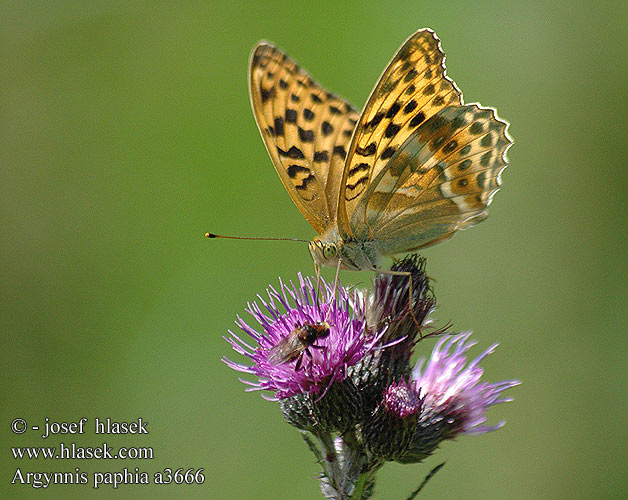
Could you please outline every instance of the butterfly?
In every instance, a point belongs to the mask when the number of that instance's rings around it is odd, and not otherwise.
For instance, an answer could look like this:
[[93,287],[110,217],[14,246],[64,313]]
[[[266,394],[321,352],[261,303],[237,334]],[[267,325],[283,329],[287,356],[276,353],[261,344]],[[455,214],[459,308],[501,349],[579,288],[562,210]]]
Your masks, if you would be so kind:
[[308,245],[318,271],[321,264],[351,270],[377,270],[381,257],[421,249],[450,238],[456,231],[470,227],[486,218],[488,205],[501,184],[500,175],[506,164],[506,152],[512,142],[507,132],[508,123],[496,117],[495,109],[463,103],[462,94],[454,82],[446,76],[445,57],[436,34],[431,29],[421,29],[408,38],[389,63],[360,113],[347,101],[327,91],[286,54],[269,43],[261,42],[252,51],[249,69],[249,89],[254,116],[273,164],[292,200],[319,235]]
[[[259,43],[252,51],[249,67],[249,88],[254,115],[275,169],[293,201],[319,235],[308,243],[318,277],[321,265],[336,266],[335,290],[339,269],[361,270],[368,269],[381,273],[407,276],[409,280],[409,298],[412,305],[412,273],[377,269],[381,257],[421,249],[450,238],[459,230],[472,226],[488,217],[487,208],[501,184],[500,175],[506,164],[506,151],[513,144],[507,131],[508,123],[498,118],[494,109],[462,102],[462,93],[445,72],[445,56],[435,33],[428,28],[417,31],[401,46],[384,71],[361,113],[345,100],[325,90],[281,50],[265,42]],[[259,239],[286,239],[282,238],[246,238],[205,233],[208,238]],[[415,324],[420,325],[409,308]]]

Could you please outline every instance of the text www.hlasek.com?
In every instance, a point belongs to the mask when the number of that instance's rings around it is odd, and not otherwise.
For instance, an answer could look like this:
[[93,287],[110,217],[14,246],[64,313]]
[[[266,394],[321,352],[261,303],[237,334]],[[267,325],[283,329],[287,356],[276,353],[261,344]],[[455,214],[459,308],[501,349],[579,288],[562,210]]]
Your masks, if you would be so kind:
[[61,443],[59,447],[12,447],[11,449],[14,459],[34,459],[38,458],[49,459],[58,459],[62,460],[69,459],[153,459],[153,451],[152,447],[120,447],[114,453],[113,448],[104,443],[100,446],[96,447],[88,447],[78,446],[73,443],[67,444]]

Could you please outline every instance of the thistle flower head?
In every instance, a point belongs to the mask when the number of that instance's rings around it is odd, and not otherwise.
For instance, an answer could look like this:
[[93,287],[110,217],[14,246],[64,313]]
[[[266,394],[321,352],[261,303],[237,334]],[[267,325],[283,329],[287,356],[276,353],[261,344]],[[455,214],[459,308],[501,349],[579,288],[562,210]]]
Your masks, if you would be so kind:
[[[274,392],[274,396],[266,399],[282,399],[301,394],[324,395],[332,384],[344,381],[347,377],[347,369],[365,356],[380,340],[381,334],[372,334],[367,331],[364,309],[357,292],[350,292],[340,286],[337,287],[337,296],[333,299],[333,286],[321,280],[321,286],[317,295],[313,278],[303,278],[300,274],[298,284],[280,282],[279,291],[270,286],[267,291],[267,301],[258,295],[259,304],[255,302],[248,305],[247,310],[259,326],[253,327],[239,317],[236,323],[253,341],[251,345],[231,331],[226,339],[236,352],[247,357],[252,361],[251,365],[237,363],[227,358],[222,359],[231,368],[258,377],[254,382],[244,382],[250,386],[248,390],[268,390]],[[318,336],[313,330],[319,330]]]
[[414,368],[410,384],[422,397],[423,407],[410,449],[400,461],[405,463],[421,461],[435,450],[441,441],[453,438],[460,434],[480,434],[495,430],[503,426],[505,422],[490,426],[482,425],[487,421],[486,410],[493,405],[513,399],[501,397],[503,391],[520,383],[516,380],[507,380],[496,383],[480,382],[483,372],[480,362],[497,347],[496,343],[469,363],[465,354],[476,342],[468,342],[471,332],[440,339],[434,348],[429,360],[421,359]]
[[394,460],[402,457],[411,445],[418,420],[420,416],[423,402],[419,393],[415,391],[413,387],[402,379],[400,382],[394,382],[385,389],[381,400],[375,410],[366,420],[363,425],[363,433],[365,444],[373,456],[380,460]]
[[[373,291],[369,298],[367,309],[367,316],[371,324],[388,323],[389,327],[385,335],[384,341],[405,337],[405,345],[412,346],[419,334],[417,323],[423,327],[427,327],[430,321],[428,317],[434,308],[436,303],[429,284],[429,279],[425,273],[426,260],[413,253],[392,265],[390,271],[401,274],[378,273],[373,282]],[[408,293],[411,285],[412,293]],[[412,303],[409,302],[412,295]],[[407,346],[403,348],[409,350]]]
[[497,344],[493,345],[469,363],[465,355],[476,342],[467,342],[472,333],[468,332],[441,339],[436,345],[424,369],[425,359],[420,359],[413,371],[412,384],[424,397],[424,413],[430,412],[447,415],[450,421],[455,424],[454,433],[479,434],[495,430],[503,426],[506,422],[502,421],[493,426],[481,425],[487,420],[485,413],[490,406],[503,402],[511,401],[513,398],[501,398],[501,392],[520,383],[516,380],[509,380],[496,383],[479,382],[484,372],[479,363],[496,349]]
[[422,404],[422,400],[419,393],[414,390],[411,386],[404,381],[391,384],[384,392],[382,400],[382,405],[385,410],[391,417],[399,419],[404,419],[414,414],[419,414]]

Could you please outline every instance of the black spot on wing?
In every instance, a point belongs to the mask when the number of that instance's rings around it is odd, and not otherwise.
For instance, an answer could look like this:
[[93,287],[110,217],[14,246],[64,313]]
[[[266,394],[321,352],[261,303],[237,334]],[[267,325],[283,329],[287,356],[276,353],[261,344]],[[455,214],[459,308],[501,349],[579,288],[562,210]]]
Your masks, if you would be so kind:
[[341,145],[337,145],[339,146],[335,146],[333,150],[333,155],[337,155],[344,159],[346,156],[346,152],[345,148]]
[[368,122],[366,126],[370,128],[375,127],[381,122],[384,117],[385,116],[383,112],[378,112],[373,118],[370,122]]
[[391,122],[387,127],[385,131],[385,137],[388,138],[394,137],[397,134],[401,127],[398,125]]
[[479,186],[483,188],[485,187],[486,176],[486,172],[481,172],[477,175],[476,179]]
[[443,147],[442,152],[446,154],[453,152],[453,151],[457,146],[457,142],[456,140],[452,140],[449,142]]
[[298,130],[298,134],[301,141],[309,143],[314,141],[314,132],[311,130],[306,130],[299,127]]
[[389,146],[383,151],[381,155],[381,159],[388,159],[388,158],[392,157],[396,150],[396,147],[391,147]]
[[285,114],[285,122],[288,123],[292,123],[296,124],[297,120],[297,111],[293,109],[286,109]]
[[332,133],[334,129],[332,125],[328,122],[324,120],[321,124],[321,131],[324,136],[328,136]]
[[274,96],[275,92],[275,91],[274,87],[271,87],[271,88],[267,90],[260,86],[261,99],[262,103],[266,102],[267,100],[272,98]]
[[377,146],[375,142],[371,142],[368,146],[363,148],[357,147],[356,149],[356,153],[362,156],[370,156],[375,154],[377,149]]
[[291,165],[287,168],[287,172],[290,178],[295,178],[300,173],[306,173],[311,174],[311,170],[306,167],[299,165],[293,164],[295,165]]
[[311,121],[315,118],[315,114],[309,109],[308,108],[304,108],[303,111],[303,116],[306,121]]
[[326,162],[329,160],[329,156],[328,151],[318,151],[314,153],[313,161],[318,162]]
[[286,157],[294,159],[301,159],[305,158],[303,153],[300,149],[295,146],[292,146],[288,151],[284,151],[283,149],[278,146],[277,147],[277,151],[280,157],[281,156]]
[[410,100],[405,106],[403,110],[404,114],[407,114],[412,112],[417,106],[417,102],[413,99],[414,100]]
[[[366,176],[357,180],[355,183],[346,185],[347,189],[352,191],[356,189],[360,184],[364,184],[368,182],[368,177]],[[352,199],[360,193],[358,193],[352,197],[347,197],[348,201]]]
[[467,125],[468,123],[464,118],[464,116],[460,115],[459,115],[451,121],[451,125],[450,126],[452,131],[458,130],[459,129]]
[[482,123],[477,121],[473,123],[469,129],[469,132],[474,135],[478,135],[483,132],[484,128]]
[[277,116],[274,120],[274,128],[275,134],[273,135],[280,136],[284,135],[284,123],[283,118]]
[[423,112],[421,111],[415,115],[409,123],[409,126],[413,128],[419,125],[425,120],[425,116]]
[[443,103],[444,105],[444,100],[445,100],[443,95],[439,95],[435,97],[432,102],[433,106],[441,106]]
[[408,45],[404,47],[400,51],[398,55],[399,59],[404,61],[408,59],[412,54],[414,52],[413,48],[409,45]]
[[465,160],[461,162],[458,166],[458,168],[460,171],[464,171],[465,170],[471,166],[473,162],[469,159],[465,159]]
[[371,169],[368,163],[359,163],[354,167],[349,170],[348,174],[350,177],[360,172],[367,172]]
[[490,161],[492,156],[492,152],[490,151],[488,151],[481,157],[480,162],[481,165],[486,167],[489,166]]
[[315,176],[312,174],[308,175],[310,176],[304,177],[300,185],[295,185],[296,190],[306,190],[309,183],[316,181],[315,180]]
[[392,119],[397,114],[401,107],[401,105],[397,102],[395,102],[388,111],[386,115],[387,120],[388,119]]
[[381,87],[379,91],[379,95],[386,95],[391,93],[396,87],[401,79],[400,77],[399,79],[393,80],[387,80]]
[[406,83],[410,81],[415,78],[418,74],[418,73],[415,69],[411,69],[406,75],[404,78],[404,82]]

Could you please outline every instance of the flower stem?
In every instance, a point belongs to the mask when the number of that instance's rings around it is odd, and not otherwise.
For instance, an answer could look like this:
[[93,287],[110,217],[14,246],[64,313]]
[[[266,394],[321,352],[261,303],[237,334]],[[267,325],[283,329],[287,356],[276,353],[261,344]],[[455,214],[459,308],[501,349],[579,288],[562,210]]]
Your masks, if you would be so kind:
[[360,473],[356,482],[353,495],[351,496],[351,500],[367,500],[371,498],[374,491],[376,471],[381,467],[381,463],[377,462],[370,464],[365,464],[364,471]]
[[318,439],[322,454],[324,470],[321,480],[321,490],[324,496],[330,500],[346,500],[346,497],[342,497],[341,478],[342,476],[341,469],[331,433],[324,431],[313,432]]
[[316,432],[315,434],[319,441],[324,472],[321,479],[321,491],[328,500],[366,500],[371,498],[374,487],[375,473],[380,466],[379,462],[369,463],[366,453],[362,444],[357,438],[353,432],[349,431],[334,439],[329,432]]

